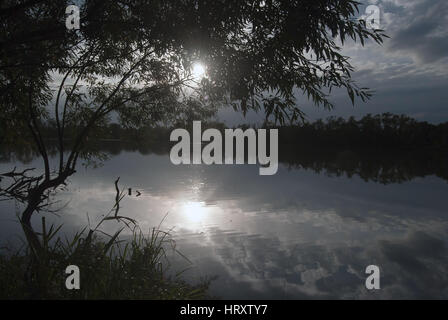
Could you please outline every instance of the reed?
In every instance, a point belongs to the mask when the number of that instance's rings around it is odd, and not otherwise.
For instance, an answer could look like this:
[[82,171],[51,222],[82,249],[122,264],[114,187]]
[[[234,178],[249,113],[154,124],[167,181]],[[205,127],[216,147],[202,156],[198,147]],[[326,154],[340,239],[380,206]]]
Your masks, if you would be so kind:
[[[92,229],[87,227],[69,238],[60,236],[61,226],[57,227],[53,225],[47,228],[44,217],[42,221],[42,231],[38,234],[43,248],[37,253],[27,240],[23,247],[16,251],[0,255],[0,299],[161,299],[165,300],[178,299],[204,299],[208,297],[209,280],[201,280],[197,285],[192,285],[183,280],[180,273],[176,274],[170,272],[170,266],[167,256],[167,250],[172,250],[182,255],[176,248],[176,244],[169,232],[161,230],[160,225],[144,233],[135,220],[119,215],[120,204],[125,192],[118,190],[118,178],[115,184],[117,192],[116,203],[110,212]],[[75,265],[79,267],[81,288],[77,290],[68,290],[65,285],[66,277],[65,270],[68,265]],[[112,219],[123,226],[113,235],[107,234],[101,230],[102,223]],[[125,227],[133,231],[130,239],[122,240],[120,236]]]

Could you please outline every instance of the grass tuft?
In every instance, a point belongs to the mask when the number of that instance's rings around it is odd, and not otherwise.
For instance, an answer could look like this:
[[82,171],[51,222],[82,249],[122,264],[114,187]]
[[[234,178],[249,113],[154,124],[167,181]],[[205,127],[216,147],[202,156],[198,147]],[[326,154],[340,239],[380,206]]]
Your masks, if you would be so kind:
[[[0,255],[0,299],[156,299],[168,300],[175,299],[206,299],[210,281],[205,280],[195,286],[186,282],[178,275],[168,276],[169,263],[166,250],[177,250],[169,232],[161,231],[160,227],[151,229],[148,234],[144,234],[134,220],[118,215],[119,203],[123,198],[123,191],[118,191],[118,178],[116,182],[117,192],[116,203],[114,207],[98,224],[94,229],[84,228],[69,239],[58,236],[61,227],[51,226],[48,230],[45,224],[45,218],[42,219],[42,231],[39,235],[43,247],[38,256],[29,244],[17,252]],[[70,275],[65,274],[66,266],[75,265],[80,268],[80,290],[68,290],[65,285],[66,278]],[[114,219],[126,225],[111,236],[99,230],[103,222]],[[132,236],[130,240],[120,240],[120,235],[124,228],[131,228]]]

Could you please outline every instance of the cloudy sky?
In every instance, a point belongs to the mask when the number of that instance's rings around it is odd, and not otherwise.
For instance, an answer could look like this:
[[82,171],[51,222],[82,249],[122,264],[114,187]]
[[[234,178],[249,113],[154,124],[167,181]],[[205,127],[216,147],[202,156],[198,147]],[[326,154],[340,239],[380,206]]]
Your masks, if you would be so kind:
[[[374,114],[388,112],[399,114],[406,114],[420,120],[435,123],[448,121],[448,111],[447,107],[448,93],[448,0],[364,0],[365,5],[361,9],[360,16],[365,13],[367,5],[376,5],[381,9],[380,26],[391,38],[386,40],[383,46],[379,46],[372,42],[363,47],[359,44],[349,44],[344,47],[343,53],[352,58],[352,63],[356,68],[356,72],[353,77],[361,87],[368,87],[376,91],[372,100],[364,104],[360,101],[353,107],[346,93],[342,91],[335,91],[331,98],[337,108],[331,111],[316,108],[298,93],[297,101],[310,120],[332,116],[339,116],[348,117],[352,115],[358,118],[369,113]],[[220,112],[219,118],[230,124],[246,122],[254,123],[263,117],[252,113],[245,119],[240,115],[227,109]]]

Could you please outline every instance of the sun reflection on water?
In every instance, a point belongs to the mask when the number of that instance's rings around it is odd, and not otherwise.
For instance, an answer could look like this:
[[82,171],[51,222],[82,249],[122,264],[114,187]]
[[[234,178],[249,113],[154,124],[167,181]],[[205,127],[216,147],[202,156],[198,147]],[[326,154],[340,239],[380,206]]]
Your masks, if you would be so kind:
[[196,223],[203,222],[204,218],[206,217],[206,213],[207,209],[204,202],[188,201],[182,205],[181,213],[182,211],[182,213],[186,218],[189,222]]

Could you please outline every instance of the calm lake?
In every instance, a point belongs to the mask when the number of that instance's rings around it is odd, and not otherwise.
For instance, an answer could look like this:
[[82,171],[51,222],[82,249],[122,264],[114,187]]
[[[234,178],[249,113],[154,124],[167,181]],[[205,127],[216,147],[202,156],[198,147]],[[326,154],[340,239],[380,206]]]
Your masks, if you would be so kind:
[[[409,171],[395,172],[392,178],[384,180],[380,176],[385,174],[385,167],[368,171],[376,163],[363,165],[364,171],[358,170],[359,162],[348,154],[338,155],[339,162],[321,161],[322,165],[306,166],[300,161],[292,166],[293,159],[280,163],[278,173],[273,176],[259,176],[258,165],[184,165],[176,166],[171,164],[169,154],[119,150],[115,150],[100,168],[86,168],[80,166],[67,187],[57,198],[62,209],[60,216],[45,214],[48,220],[57,224],[64,223],[63,232],[70,233],[87,225],[89,217],[91,225],[112,208],[115,196],[114,181],[119,175],[121,188],[132,188],[132,195],[127,195],[121,205],[121,214],[138,220],[143,231],[161,224],[161,230],[171,230],[179,251],[190,259],[190,263],[178,255],[170,254],[171,267],[177,271],[190,267],[183,275],[187,280],[196,281],[205,277],[216,277],[211,284],[211,294],[217,298],[242,299],[313,299],[317,298],[366,299],[448,298],[448,181],[433,174],[413,174]],[[18,242],[22,232],[17,222],[16,211],[21,208],[13,202],[0,202],[0,221],[1,245]],[[381,268],[381,289],[369,291],[365,288],[366,267],[373,264]],[[42,167],[39,159],[30,159],[26,165],[13,157],[2,156],[0,171],[5,172],[15,167]],[[118,228],[117,223],[109,222],[104,230],[111,233]],[[352,170],[346,169],[351,160],[356,162]],[[38,225],[41,216],[35,214],[34,225]]]

